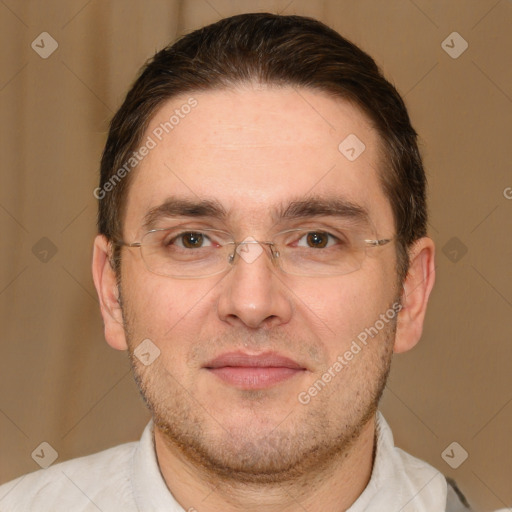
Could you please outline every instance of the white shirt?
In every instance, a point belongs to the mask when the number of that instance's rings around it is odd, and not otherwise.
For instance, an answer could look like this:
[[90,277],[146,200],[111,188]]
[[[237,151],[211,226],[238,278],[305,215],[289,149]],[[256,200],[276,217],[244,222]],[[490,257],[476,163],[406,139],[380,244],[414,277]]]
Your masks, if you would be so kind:
[[[128,443],[88,456],[67,461],[24,476],[0,486],[0,512],[99,512],[187,512],[178,504],[169,490],[160,472],[154,447],[153,426],[151,421],[145,429],[139,442]],[[365,490],[347,512],[446,512],[447,486],[444,476],[431,466],[395,447],[391,430],[380,411],[377,415],[377,440],[376,455],[371,478]],[[200,501],[196,507],[200,511]]]

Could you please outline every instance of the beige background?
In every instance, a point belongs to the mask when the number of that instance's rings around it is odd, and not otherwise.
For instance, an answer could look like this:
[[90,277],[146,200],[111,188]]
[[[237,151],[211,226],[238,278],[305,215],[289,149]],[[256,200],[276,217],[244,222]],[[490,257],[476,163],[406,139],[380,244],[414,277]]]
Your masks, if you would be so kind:
[[[112,351],[103,340],[102,325],[90,272],[91,243],[95,232],[96,202],[92,193],[97,183],[98,164],[109,120],[143,62],[178,35],[237,12],[268,11],[311,15],[323,20],[372,54],[405,98],[421,141],[430,182],[431,234],[438,246],[437,278],[422,343],[410,353],[396,357],[382,409],[393,428],[397,444],[455,478],[474,506],[483,511],[512,505],[512,387],[510,365],[512,358],[512,237],[512,201],[504,196],[512,185],[512,2],[505,0],[359,0],[335,1],[123,0],[1,0],[0,9],[1,78],[0,299],[1,312],[0,405],[0,483],[38,468],[30,454],[44,440],[57,450],[60,461],[138,438],[149,417],[132,382],[125,354]],[[440,453],[455,440],[470,454],[458,469],[449,468]],[[452,59],[440,45],[455,30],[470,44],[460,58]],[[30,46],[41,32],[48,32],[58,43],[58,50],[44,60]]]

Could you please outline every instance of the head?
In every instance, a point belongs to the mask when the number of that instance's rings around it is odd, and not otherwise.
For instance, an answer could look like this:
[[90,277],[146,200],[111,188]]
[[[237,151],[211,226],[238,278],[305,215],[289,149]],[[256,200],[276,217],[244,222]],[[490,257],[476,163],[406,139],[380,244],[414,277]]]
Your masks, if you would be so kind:
[[[279,480],[324,462],[348,449],[372,418],[385,385],[392,353],[411,349],[420,338],[428,295],[433,285],[433,243],[426,236],[425,176],[413,129],[402,99],[367,54],[318,21],[295,16],[248,14],[225,19],[191,33],[158,53],[147,63],[113,119],[101,163],[98,227],[93,264],[94,280],[99,293],[107,341],[115,348],[129,350],[138,386],[152,412],[160,436],[191,460],[220,474],[248,481]],[[362,227],[363,239],[392,239],[387,245],[367,248],[360,265],[350,273],[318,277],[287,274],[274,264],[268,246],[251,261],[239,257],[223,272],[199,279],[157,275],[148,268],[138,248],[122,245],[140,241],[148,229],[163,229],[176,220],[193,230],[213,229],[229,233],[233,240],[272,240],[276,233],[297,228],[334,230],[347,211],[359,212],[352,224]],[[273,383],[260,376],[250,385],[214,367],[219,356],[232,353],[266,357],[287,357],[294,364]],[[144,364],[137,356],[137,347],[151,347],[151,364]]]

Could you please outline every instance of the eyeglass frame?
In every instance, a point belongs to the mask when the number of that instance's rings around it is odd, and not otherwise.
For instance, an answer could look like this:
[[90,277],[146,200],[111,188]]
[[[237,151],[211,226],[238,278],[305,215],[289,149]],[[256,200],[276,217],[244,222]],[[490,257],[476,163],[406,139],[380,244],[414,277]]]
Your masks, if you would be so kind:
[[[240,246],[248,244],[257,244],[261,246],[268,246],[270,249],[270,256],[271,262],[285,274],[306,277],[330,277],[340,275],[347,275],[360,269],[361,267],[356,268],[349,272],[336,274],[297,274],[288,272],[282,268],[279,262],[280,253],[275,247],[277,243],[270,241],[248,240],[246,239],[240,242],[237,242],[229,232],[222,230],[210,228],[198,228],[196,232],[210,232],[223,233],[233,240],[221,246],[234,245],[233,253],[229,255],[226,267],[222,270],[211,274],[195,276],[185,276],[165,274],[151,269],[147,262],[143,252],[143,241],[146,236],[152,233],[166,231],[172,229],[167,227],[154,229],[148,231],[144,234],[139,242],[126,242],[122,240],[113,240],[111,244],[121,247],[127,247],[132,248],[139,247],[142,260],[147,270],[155,275],[177,279],[200,279],[215,276],[231,270],[235,260],[235,255]],[[366,239],[362,240],[367,247],[381,247],[393,241],[394,237],[389,238],[375,239]],[[300,228],[292,228],[275,234],[275,236],[293,232],[314,232],[314,229]],[[194,228],[183,232],[195,233]],[[327,231],[321,231],[329,234]]]

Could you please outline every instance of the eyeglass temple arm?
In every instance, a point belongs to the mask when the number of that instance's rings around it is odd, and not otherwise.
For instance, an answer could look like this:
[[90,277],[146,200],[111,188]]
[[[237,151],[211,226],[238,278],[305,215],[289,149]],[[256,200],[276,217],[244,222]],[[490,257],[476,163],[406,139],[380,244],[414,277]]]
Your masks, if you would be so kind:
[[367,245],[372,246],[381,246],[386,244],[392,241],[392,239],[377,239],[375,240],[366,240],[364,241]]

